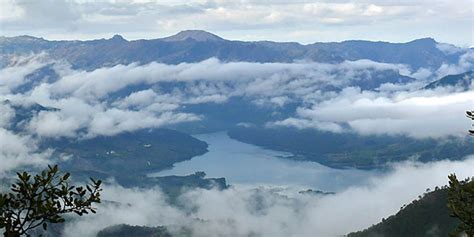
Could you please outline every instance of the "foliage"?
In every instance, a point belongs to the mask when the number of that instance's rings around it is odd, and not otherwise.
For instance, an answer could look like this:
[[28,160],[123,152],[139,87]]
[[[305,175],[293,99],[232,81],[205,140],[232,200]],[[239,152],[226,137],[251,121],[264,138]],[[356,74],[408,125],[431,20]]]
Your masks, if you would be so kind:
[[39,174],[33,176],[26,172],[21,173],[17,173],[18,179],[11,187],[11,192],[4,194],[0,194],[0,228],[4,228],[4,236],[13,237],[28,235],[29,231],[41,226],[46,230],[48,223],[60,223],[65,221],[63,214],[74,213],[81,216],[90,212],[95,213],[96,211],[92,204],[100,202],[101,181],[97,180],[91,179],[92,183],[85,186],[73,186],[68,183],[70,173],[61,173],[57,165],[50,166]]
[[441,188],[437,188],[433,191],[420,196],[419,200],[415,200],[408,205],[404,205],[398,213],[383,220],[379,223],[365,230],[348,234],[349,237],[375,237],[379,236],[392,237],[404,236],[409,237],[432,236],[466,236],[470,237],[474,236],[474,183],[468,179],[459,182],[454,174],[449,176],[449,186],[445,186]]
[[457,233],[465,233],[469,236],[474,236],[474,182],[468,179],[461,181],[458,180],[455,174],[451,174],[449,177],[449,188],[447,204],[450,209],[451,209],[453,217],[457,217],[461,222],[457,230]]
[[119,225],[108,227],[100,231],[97,235],[97,237],[141,237],[145,236],[154,237],[170,237],[172,236],[165,227],[154,227],[136,226],[132,226],[123,224]]
[[[474,121],[474,111],[466,111],[466,116],[472,120]],[[474,136],[474,130],[469,130],[469,134]]]
[[65,154],[74,157],[74,159],[67,159],[59,164],[63,169],[73,174],[76,180],[88,180],[89,177],[96,177],[103,180],[113,176],[121,185],[130,186],[135,186],[141,184],[141,182],[125,182],[124,180],[132,180],[139,176],[143,177],[152,172],[169,168],[175,163],[187,160],[207,152],[207,144],[189,135],[169,129],[146,129],[142,130],[121,133],[113,136],[99,136],[89,139],[80,140],[64,138],[60,139],[43,140],[42,149],[46,149],[51,147],[55,149],[54,156],[60,157]]
[[[225,178],[205,178],[206,174],[203,172],[197,172],[191,175],[183,176],[165,176],[153,178],[152,179],[148,178],[149,182],[151,181],[153,186],[158,185],[163,193],[166,194],[169,203],[174,204],[178,204],[178,199],[186,190],[198,188],[203,189],[212,189],[223,190],[228,188]],[[146,181],[142,182],[146,184]]]
[[387,237],[412,237],[435,236],[448,236],[456,227],[460,222],[455,218],[450,217],[450,210],[446,204],[448,196],[448,191],[446,187],[442,188],[436,188],[435,191],[432,191],[420,196],[422,198],[412,201],[409,205],[404,205],[398,213],[389,217],[385,218],[379,223],[365,230],[348,234],[349,237],[378,237],[382,236]]

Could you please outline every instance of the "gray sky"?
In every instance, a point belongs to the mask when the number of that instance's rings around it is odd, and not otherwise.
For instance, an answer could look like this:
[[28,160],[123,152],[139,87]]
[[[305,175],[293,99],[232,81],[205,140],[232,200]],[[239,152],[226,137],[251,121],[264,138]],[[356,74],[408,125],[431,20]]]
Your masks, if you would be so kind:
[[473,20],[473,2],[469,0],[364,0],[357,1],[339,0],[318,0],[314,1],[304,0],[287,1],[275,0],[208,1],[200,0],[132,0],[128,1],[110,0],[91,1],[86,0],[57,1],[53,0],[0,0],[0,35],[10,36],[26,34],[51,39],[79,39],[108,38],[117,33],[129,39],[164,37],[186,29],[200,29],[209,31],[228,39],[251,40],[294,41],[308,43],[322,41],[340,41],[350,39],[361,39],[403,42],[424,37],[432,37],[441,42],[453,43],[459,46],[474,46]]

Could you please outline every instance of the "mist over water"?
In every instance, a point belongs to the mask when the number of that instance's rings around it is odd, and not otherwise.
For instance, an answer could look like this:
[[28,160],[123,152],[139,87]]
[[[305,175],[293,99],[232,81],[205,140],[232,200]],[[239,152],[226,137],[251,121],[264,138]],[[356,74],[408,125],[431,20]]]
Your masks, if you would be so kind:
[[[468,111],[474,110],[474,35],[472,29],[472,0],[448,0],[280,1],[174,0],[170,1],[0,0],[0,196],[7,194],[0,207],[0,234],[21,236],[18,231],[35,225],[30,222],[44,221],[48,237],[102,237],[105,229],[119,231],[105,236],[250,237],[341,237],[380,223],[383,227],[367,236],[446,236],[450,219],[446,203],[448,175],[455,174],[459,180],[474,177],[474,138],[466,134],[474,128],[474,119]],[[48,202],[59,208],[70,203],[61,196],[68,194],[83,199],[79,186],[87,185],[87,177],[101,180],[100,201],[92,203],[93,213],[56,213],[66,221],[57,225],[43,218],[28,218],[46,207],[51,214]],[[25,172],[31,174],[29,181],[38,181],[34,174],[57,164],[60,172],[71,172],[71,179],[57,178],[80,195],[67,191],[49,198],[46,186],[57,187],[55,176],[38,186],[17,190],[14,179],[25,182]],[[23,199],[28,208],[8,199]],[[42,227],[37,229],[26,233],[36,236]],[[159,234],[152,230],[166,230],[169,234]],[[200,130],[213,133],[192,135]],[[9,194],[21,191],[24,196]]]
[[[397,212],[401,206],[414,200],[428,188],[445,185],[448,173],[456,173],[460,179],[471,176],[474,165],[474,156],[461,161],[440,161],[428,163],[408,162],[394,163],[389,171],[379,176],[375,175],[367,178],[367,185],[355,185],[337,192],[333,195],[316,195],[298,194],[295,189],[278,187],[270,185],[234,185],[225,190],[208,190],[202,189],[188,190],[179,197],[180,207],[169,205],[158,187],[148,189],[126,188],[115,185],[108,185],[104,187],[103,199],[111,202],[100,204],[97,215],[68,222],[66,228],[67,237],[95,236],[100,230],[108,226],[124,223],[136,225],[156,226],[160,225],[175,226],[184,226],[192,230],[194,236],[246,236],[282,236],[312,236],[329,237],[342,236],[350,232],[364,229]],[[331,171],[325,181],[331,184]],[[205,135],[219,138],[219,134]],[[210,142],[210,154],[214,148]]]
[[195,137],[209,144],[208,152],[202,156],[195,157],[190,160],[178,163],[171,169],[151,174],[151,176],[186,175],[199,171],[204,171],[208,177],[225,177],[229,184],[233,185],[240,184],[288,186],[317,189],[327,191],[339,191],[347,188],[351,186],[356,186],[366,184],[368,179],[382,175],[384,173],[378,170],[370,171],[351,169],[335,169],[324,166],[315,162],[305,161],[297,161],[283,158],[292,155],[291,153],[277,151],[266,149],[253,145],[240,142],[231,138],[224,132],[196,135]]

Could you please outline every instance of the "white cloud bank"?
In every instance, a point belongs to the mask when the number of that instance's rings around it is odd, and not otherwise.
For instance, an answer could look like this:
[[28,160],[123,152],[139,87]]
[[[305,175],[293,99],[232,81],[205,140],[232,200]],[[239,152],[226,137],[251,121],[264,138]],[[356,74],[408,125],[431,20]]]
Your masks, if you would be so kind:
[[[238,62],[223,63],[213,58],[197,63],[183,63],[176,65],[153,63],[144,65],[132,64],[101,68],[91,71],[73,70],[65,63],[47,61],[45,54],[38,57],[32,56],[26,59],[18,59],[18,63],[0,70],[3,79],[0,84],[1,97],[20,103],[35,103],[59,109],[59,111],[41,111],[31,120],[27,127],[30,132],[41,137],[82,136],[112,135],[125,131],[162,126],[201,119],[203,115],[182,112],[185,105],[208,103],[224,103],[232,97],[244,97],[254,101],[255,105],[281,107],[292,102],[301,104],[295,115],[280,121],[269,121],[269,125],[292,126],[299,128],[313,128],[338,132],[344,131],[342,127],[347,126],[362,134],[403,134],[419,138],[463,135],[469,123],[461,115],[474,104],[473,90],[465,92],[452,89],[420,90],[435,73],[423,68],[415,72],[405,65],[381,63],[366,60],[350,61],[334,64],[308,62],[290,63],[260,63]],[[376,90],[363,90],[351,86],[381,79],[373,73],[393,72],[418,79],[400,84],[385,83]],[[52,67],[61,77],[56,81],[42,81],[23,93],[17,92],[18,88],[32,83],[25,76],[47,64],[52,63]],[[435,74],[448,71],[462,72],[473,68],[472,51],[462,56],[458,65],[442,65]],[[346,88],[341,91],[327,91],[329,87]]]
[[[215,59],[211,59],[198,63],[184,63],[177,65],[169,65],[154,63],[143,65],[131,64],[97,69],[90,72],[70,69],[67,64],[57,63],[52,67],[60,76],[59,80],[52,82],[44,82],[31,88],[25,93],[14,92],[19,87],[32,82],[24,77],[45,65],[44,60],[33,57],[23,63],[4,68],[0,72],[4,79],[0,86],[4,99],[9,99],[17,103],[38,103],[42,105],[60,109],[60,111],[42,111],[33,118],[28,127],[31,132],[40,136],[50,137],[65,136],[75,137],[79,131],[86,127],[88,136],[117,134],[122,131],[131,131],[143,128],[160,126],[199,119],[199,115],[189,114],[179,112],[182,106],[188,104],[197,104],[209,102],[222,103],[231,97],[242,96],[259,99],[282,107],[292,97],[304,98],[320,92],[322,86],[327,85],[343,86],[356,80],[366,77],[368,70],[391,70],[405,74],[411,73],[404,65],[393,65],[362,60],[354,62],[345,62],[337,65],[313,63],[248,63],[244,62],[222,63]],[[182,83],[184,88],[177,86],[171,90],[161,91],[160,84],[169,82]],[[127,88],[143,85],[148,89],[136,91]],[[124,95],[113,97],[117,92]]]
[[298,128],[312,128],[340,132],[344,130],[340,124],[347,124],[355,131],[363,135],[406,135],[417,138],[431,137],[436,138],[452,135],[457,136],[464,136],[471,123],[464,117],[464,113],[474,105],[474,91],[454,92],[440,90],[432,91],[426,91],[386,93],[363,91],[357,88],[347,88],[333,98],[316,104],[309,108],[301,108],[297,110],[298,117],[275,122],[272,124],[287,126],[294,126]]
[[0,127],[0,179],[6,175],[11,171],[21,166],[34,166],[38,167],[43,166],[47,163],[48,159],[51,154],[51,151],[47,150],[41,153],[37,153],[36,149],[36,145],[34,140],[27,136],[23,136],[15,134],[10,131]]
[[111,225],[120,224],[155,226],[161,225],[184,226],[191,229],[196,236],[247,236],[252,233],[258,236],[312,236],[331,237],[344,235],[350,232],[363,229],[398,211],[401,206],[415,199],[427,189],[447,184],[447,175],[454,172],[461,178],[473,176],[474,157],[463,161],[442,161],[424,164],[406,162],[394,166],[392,171],[381,176],[374,176],[369,185],[352,187],[333,195],[323,196],[300,195],[295,192],[296,187],[283,188],[238,186],[223,191],[211,190],[190,190],[180,198],[185,210],[169,206],[164,200],[163,194],[157,189],[140,190],[136,189],[127,189],[113,185],[104,187],[103,199],[121,203],[121,205],[106,203],[99,205],[98,215],[92,215],[69,222],[66,226],[66,237],[83,237],[94,236],[101,229]]
[[[101,68],[89,72],[72,69],[67,63],[49,60],[46,54],[14,59],[12,64],[0,70],[0,100],[10,100],[13,105],[31,106],[36,103],[60,110],[32,111],[32,120],[20,124],[24,129],[20,135],[10,131],[16,113],[7,104],[0,104],[0,126],[5,144],[0,152],[4,161],[4,171],[26,164],[37,165],[42,155],[24,159],[19,157],[28,157],[35,152],[36,139],[65,137],[76,138],[89,138],[100,135],[113,135],[126,131],[167,126],[202,119],[205,114],[183,112],[186,106],[205,103],[224,103],[231,98],[240,97],[253,101],[255,105],[269,107],[277,112],[291,102],[300,106],[295,113],[280,121],[269,121],[268,125],[291,126],[298,128],[312,128],[344,133],[346,127],[361,134],[402,134],[418,138],[456,136],[463,136],[470,125],[463,115],[465,110],[472,108],[474,101],[473,90],[461,91],[455,88],[444,88],[433,90],[418,90],[427,83],[426,75],[435,75],[435,72],[413,72],[408,66],[373,62],[366,60],[350,61],[334,64],[308,62],[286,63],[260,63],[238,62],[224,63],[212,58],[198,63],[184,63],[176,65],[153,63],[144,65],[132,64]],[[369,80],[378,80],[373,73],[392,72],[419,78],[406,84],[384,84],[377,90],[362,90],[352,85]],[[33,79],[26,76],[48,64],[60,77],[56,80]],[[462,56],[458,65],[450,65],[459,71],[472,69],[473,56],[469,53]],[[5,143],[17,141],[19,154],[13,155],[8,149],[15,146]],[[340,91],[336,90],[328,91],[328,87],[345,88]]]
[[[17,88],[28,83],[24,76],[45,64],[40,60],[32,59],[0,70],[0,100],[9,99],[14,104],[29,104],[36,103],[60,109],[59,111],[43,111],[35,114],[23,134],[16,134],[9,129],[16,112],[8,105],[0,103],[0,176],[23,165],[41,165],[47,163],[48,151],[37,154],[35,137],[55,137],[66,136],[80,138],[102,135],[110,135],[142,128],[166,126],[170,124],[200,119],[201,115],[180,112],[181,107],[191,104],[209,102],[222,103],[231,97],[242,96],[253,100],[258,104],[272,103],[283,107],[289,100],[302,103],[295,116],[284,121],[297,127],[310,127],[341,132],[341,124],[347,124],[354,130],[363,134],[405,134],[419,138],[459,135],[469,127],[469,121],[463,117],[463,112],[474,104],[473,90],[460,91],[455,88],[445,88],[434,90],[418,90],[422,84],[387,85],[379,91],[364,91],[354,87],[347,87],[353,81],[362,80],[371,71],[389,70],[408,75],[414,75],[406,66],[376,63],[364,60],[333,65],[313,63],[223,63],[213,59],[198,63],[171,65],[153,63],[146,65],[131,64],[99,69],[89,72],[73,70],[60,62],[53,67],[61,77],[55,82],[43,82],[24,92],[16,92]],[[447,175],[455,171],[461,178],[472,175],[474,159],[461,162],[442,161],[428,164],[406,163],[395,166],[394,171],[383,177],[375,177],[369,186],[353,187],[331,196],[317,198],[293,194],[286,198],[272,188],[235,187],[225,191],[201,190],[187,192],[182,198],[188,210],[195,209],[191,213],[168,206],[159,190],[126,189],[115,186],[106,186],[103,199],[120,202],[126,205],[102,204],[98,215],[80,219],[67,225],[68,236],[93,236],[98,230],[112,224],[159,225],[182,223],[193,229],[198,236],[207,236],[211,233],[226,235],[233,234],[244,236],[252,232],[266,236],[286,236],[290,233],[303,235],[335,236],[364,228],[397,211],[401,205],[412,200],[427,188],[445,184]],[[327,85],[346,87],[340,92],[322,90]],[[167,81],[178,85],[167,91],[162,85]],[[144,86],[146,88],[123,92],[131,86]],[[259,210],[255,210],[256,202],[264,206]],[[205,221],[195,221],[197,217]]]

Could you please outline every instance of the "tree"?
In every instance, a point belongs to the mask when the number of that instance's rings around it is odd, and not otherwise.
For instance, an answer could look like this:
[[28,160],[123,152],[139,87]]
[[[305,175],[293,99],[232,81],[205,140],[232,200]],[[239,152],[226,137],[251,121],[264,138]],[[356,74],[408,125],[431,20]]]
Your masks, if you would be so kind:
[[33,177],[28,172],[17,173],[18,179],[15,183],[11,185],[11,192],[0,195],[0,228],[4,229],[4,236],[9,237],[28,236],[28,232],[40,226],[46,231],[48,223],[60,223],[65,221],[63,215],[69,213],[75,213],[81,216],[90,212],[95,213],[96,211],[92,205],[100,202],[101,181],[97,180],[91,179],[91,183],[84,186],[73,186],[68,183],[70,173],[61,173],[57,165],[49,167],[45,170]]
[[[457,217],[461,223],[456,231],[452,236],[457,236],[461,233],[468,235],[470,237],[474,237],[474,180],[468,179],[461,181],[458,180],[455,174],[448,175],[449,180],[448,195],[448,207],[451,209],[453,217]],[[466,111],[466,116],[472,120],[474,120],[474,111]],[[468,130],[470,135],[474,135],[474,130]]]
[[[474,111],[466,111],[466,116],[472,120],[474,121]],[[469,134],[474,136],[474,130],[468,130],[469,132]]]
[[474,236],[474,181],[468,179],[461,181],[458,180],[455,174],[449,175],[448,200],[448,207],[451,209],[453,217],[457,217],[461,222],[454,236],[458,236],[460,232],[467,234],[467,236],[472,237]]

